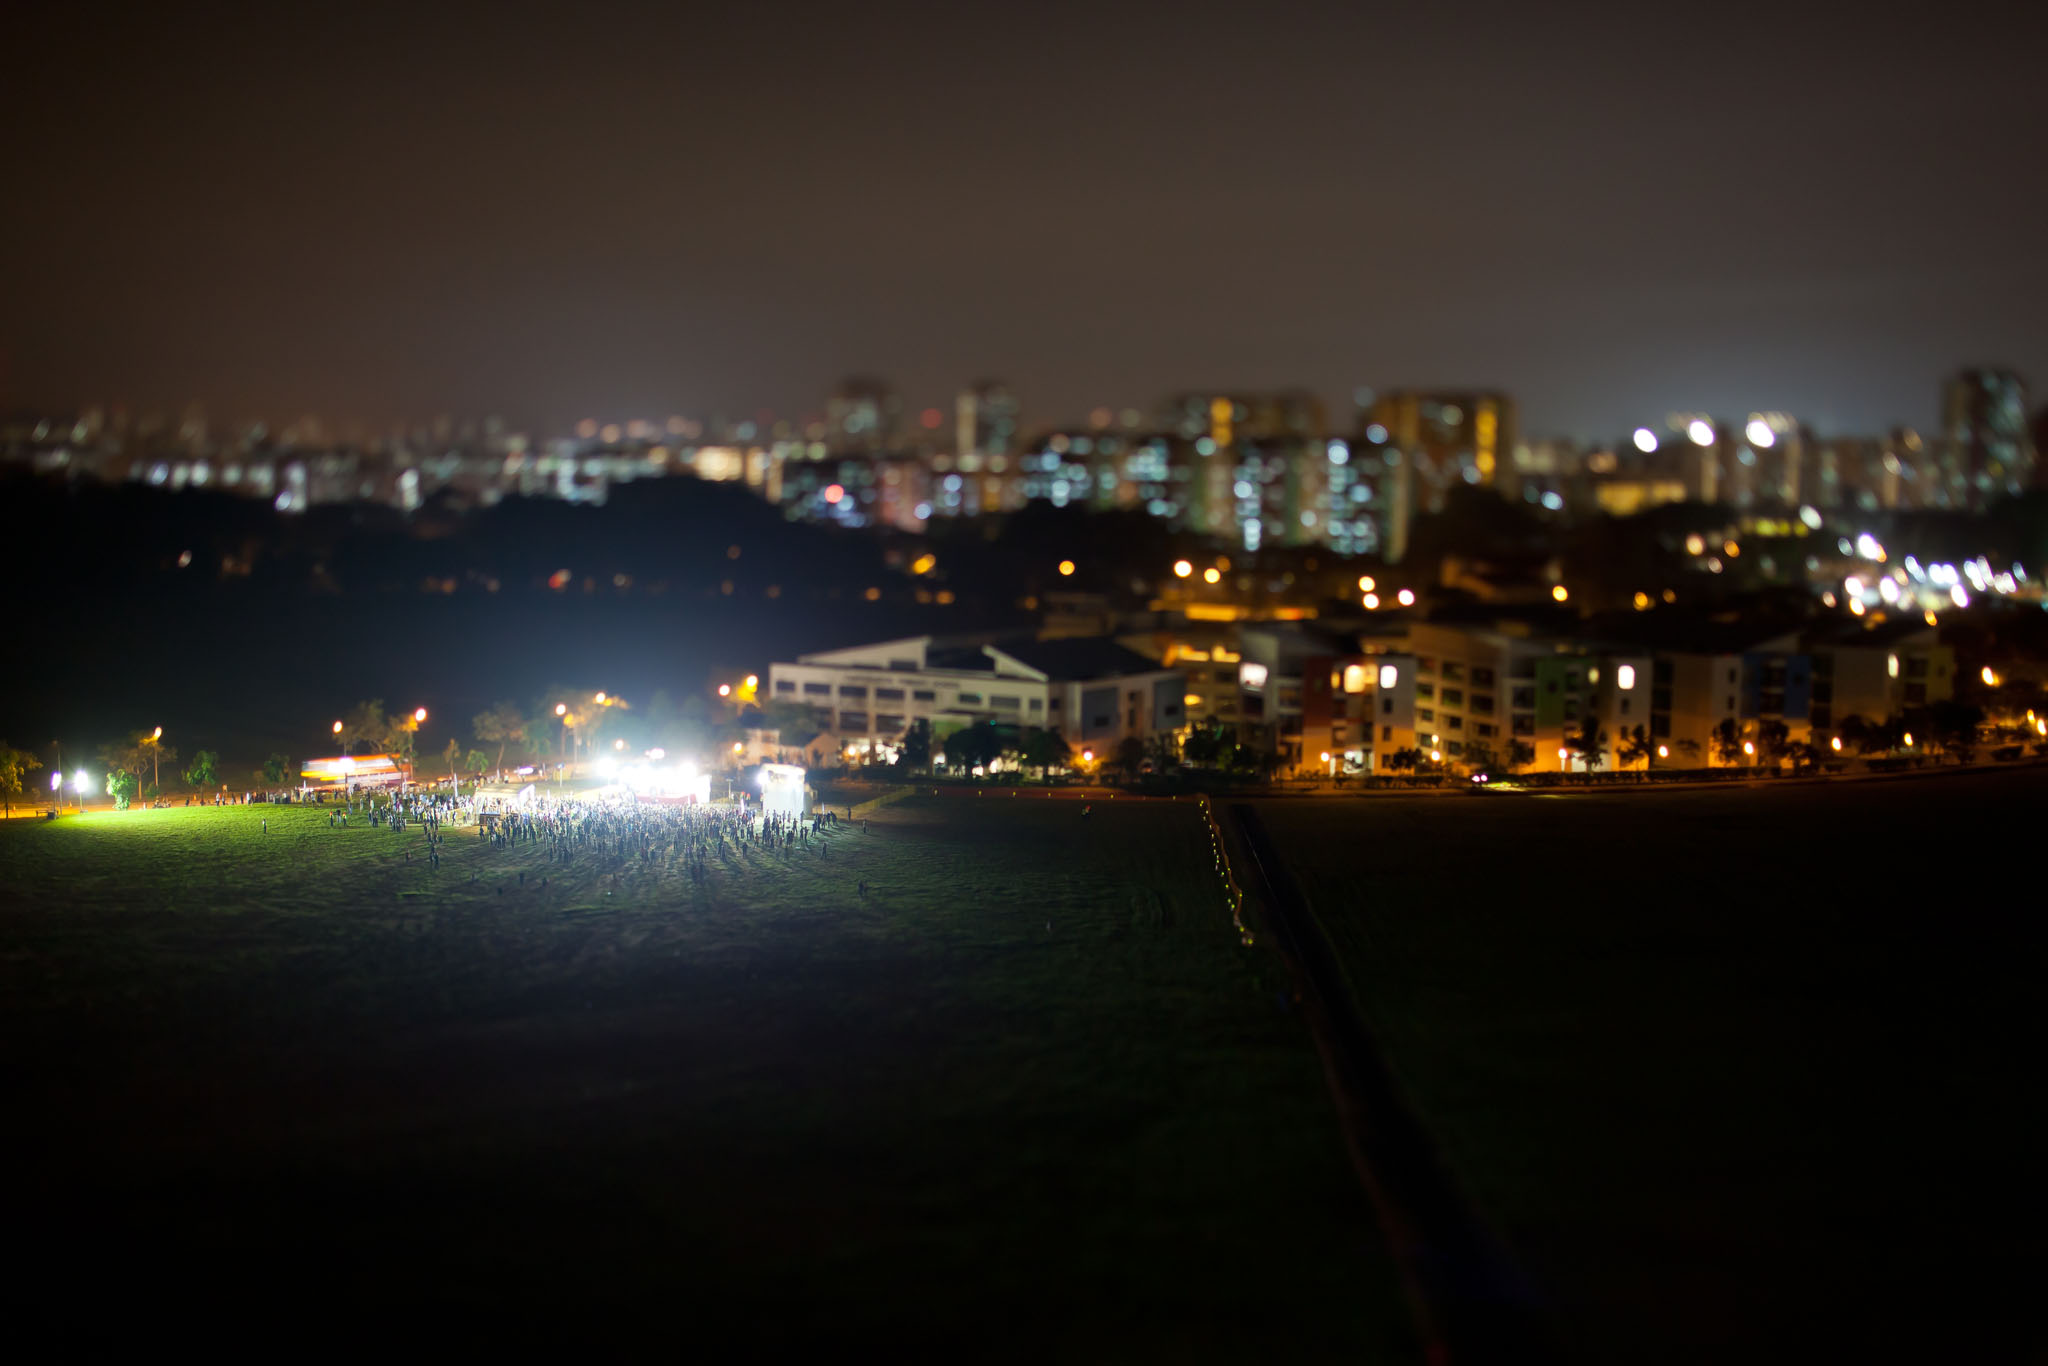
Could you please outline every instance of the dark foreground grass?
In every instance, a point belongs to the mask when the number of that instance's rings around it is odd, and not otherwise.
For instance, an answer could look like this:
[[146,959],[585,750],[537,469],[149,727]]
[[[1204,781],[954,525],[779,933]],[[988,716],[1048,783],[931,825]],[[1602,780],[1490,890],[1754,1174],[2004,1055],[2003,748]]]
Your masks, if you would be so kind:
[[736,1340],[751,1352],[820,1343],[1075,1359],[1410,1357],[1406,1317],[1299,1017],[1280,1008],[1277,961],[1235,941],[1191,806],[1101,803],[1086,822],[1070,802],[907,802],[794,858],[736,854],[700,892],[679,875],[581,861],[566,872],[538,854],[493,852],[458,830],[441,871],[402,859],[415,834],[329,827],[318,809],[140,811],[1,828],[0,1025],[16,1246],[38,1249],[13,1295],[82,1333],[238,1332],[285,1320],[291,1347],[358,1332],[416,1334],[422,1322],[528,1345],[699,1348]]
[[2042,947],[2041,821],[2048,785],[2032,772],[1763,791],[1266,803],[1260,814],[1345,963],[1358,1004],[1450,1165],[1553,1303],[1577,1358],[1602,1361],[2035,1360],[2045,1342],[2036,1281],[2043,1264]]

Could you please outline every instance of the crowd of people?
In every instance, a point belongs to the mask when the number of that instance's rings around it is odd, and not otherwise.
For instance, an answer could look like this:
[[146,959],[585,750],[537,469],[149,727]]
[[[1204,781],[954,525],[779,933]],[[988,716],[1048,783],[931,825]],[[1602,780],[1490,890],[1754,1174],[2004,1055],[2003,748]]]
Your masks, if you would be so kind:
[[[438,871],[445,847],[444,827],[473,828],[478,841],[494,852],[537,852],[558,869],[577,863],[592,865],[615,886],[624,871],[637,865],[652,871],[680,870],[696,886],[706,883],[715,861],[742,872],[758,858],[794,859],[808,852],[824,858],[830,848],[823,831],[848,827],[851,817],[827,809],[802,816],[742,805],[645,803],[631,798],[588,801],[526,795],[519,797],[423,791],[403,794],[350,794],[328,811],[330,828],[362,824],[402,833],[415,826],[424,837],[421,847],[405,846],[408,863],[418,855]],[[519,885],[526,885],[527,870],[517,869]]]

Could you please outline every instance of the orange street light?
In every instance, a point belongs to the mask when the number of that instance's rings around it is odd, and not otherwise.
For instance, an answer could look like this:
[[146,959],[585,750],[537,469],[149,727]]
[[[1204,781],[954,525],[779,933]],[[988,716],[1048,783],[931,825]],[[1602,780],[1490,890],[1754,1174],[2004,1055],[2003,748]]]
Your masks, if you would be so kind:
[[335,720],[332,725],[332,733],[336,735],[340,735],[345,727],[341,720]]
[[1173,566],[1173,573],[1178,577],[1187,579],[1193,572],[1193,567],[1190,561],[1183,559],[1176,561]]
[[161,725],[154,728],[151,738],[152,742],[160,741],[163,731]]
[[1058,571],[1061,576],[1072,576],[1076,570],[1075,562],[1069,559],[1063,559],[1057,566]]

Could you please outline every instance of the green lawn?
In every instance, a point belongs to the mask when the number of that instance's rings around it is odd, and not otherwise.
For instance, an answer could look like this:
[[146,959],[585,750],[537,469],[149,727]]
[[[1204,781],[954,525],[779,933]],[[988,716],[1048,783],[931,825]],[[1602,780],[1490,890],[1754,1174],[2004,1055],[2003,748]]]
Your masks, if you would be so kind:
[[70,1302],[84,1266],[94,1287],[241,1324],[251,1304],[352,1321],[423,1307],[530,1341],[702,1344],[739,1327],[754,1350],[834,1337],[1004,1357],[1410,1359],[1407,1318],[1300,1018],[1280,1008],[1278,960],[1237,942],[1191,805],[1100,803],[1086,822],[1067,801],[911,800],[830,838],[828,855],[738,855],[701,893],[680,876],[629,868],[614,892],[588,857],[566,875],[537,852],[494,852],[459,830],[438,873],[402,857],[415,832],[329,828],[320,810],[246,808],[140,811],[0,827],[5,955],[0,955],[0,1052],[11,1086],[8,1147],[37,1177],[16,1235],[62,1251],[41,1265],[46,1302]]
[[1575,1358],[1596,1361],[2033,1360],[2045,1341],[2032,1274],[2048,1261],[2043,1229],[2040,982],[2044,965],[2038,831],[2048,784],[2035,772],[1754,791],[1266,802],[1259,812],[1344,962],[1357,1003],[1448,1163],[1554,1305]]

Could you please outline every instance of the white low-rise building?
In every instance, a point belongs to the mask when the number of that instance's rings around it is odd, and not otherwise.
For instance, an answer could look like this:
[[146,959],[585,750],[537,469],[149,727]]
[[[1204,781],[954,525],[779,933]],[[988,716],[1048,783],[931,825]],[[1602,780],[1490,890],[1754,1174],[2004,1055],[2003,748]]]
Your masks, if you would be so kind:
[[1165,667],[1105,637],[956,644],[926,635],[800,656],[795,662],[771,664],[769,697],[817,708],[821,721],[846,742],[896,740],[917,720],[929,721],[935,738],[980,720],[1016,727],[1058,730],[1072,746],[1105,747],[1123,739],[1179,730],[1186,722],[1186,680],[1182,669]]

